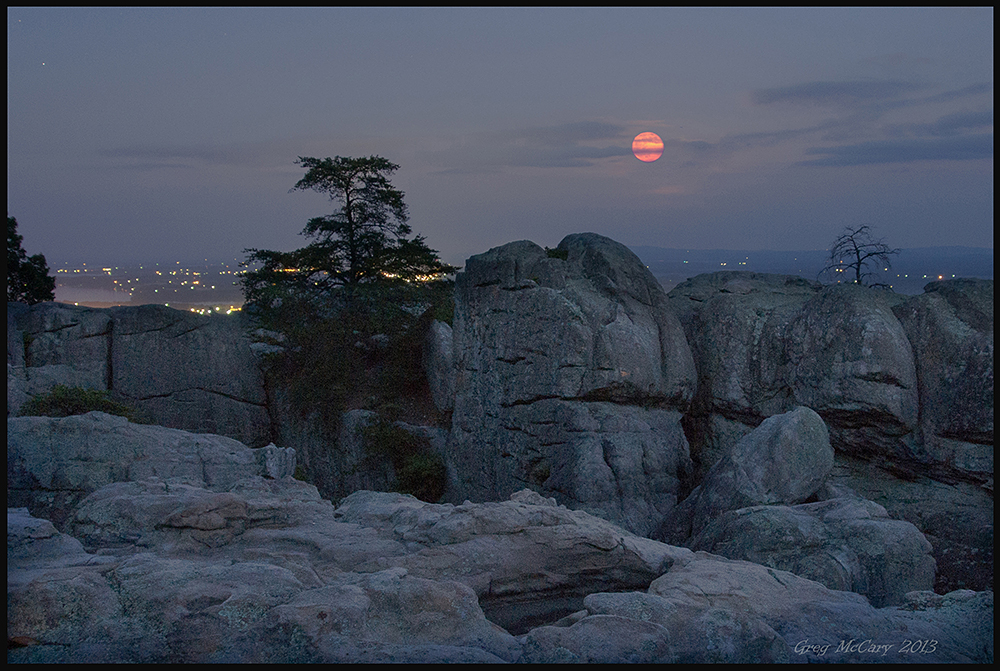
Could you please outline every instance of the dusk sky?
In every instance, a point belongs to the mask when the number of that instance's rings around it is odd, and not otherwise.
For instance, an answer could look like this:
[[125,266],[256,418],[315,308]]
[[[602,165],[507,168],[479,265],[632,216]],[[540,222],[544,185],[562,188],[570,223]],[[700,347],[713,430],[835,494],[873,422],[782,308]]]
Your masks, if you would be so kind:
[[[462,265],[469,256],[520,238],[552,247],[568,233],[594,231],[630,245],[704,249],[825,249],[846,225],[869,224],[894,247],[957,245],[993,248],[993,9],[44,9],[8,8],[8,214],[17,218],[27,254],[43,253],[54,264],[242,258],[247,247],[289,250],[308,244],[299,234],[308,219],[334,211],[325,195],[288,191],[304,173],[296,157],[380,155],[401,166],[392,182],[405,193],[411,224],[447,262]],[[631,153],[632,138],[646,130],[662,137],[666,149],[659,161],[641,162]]]

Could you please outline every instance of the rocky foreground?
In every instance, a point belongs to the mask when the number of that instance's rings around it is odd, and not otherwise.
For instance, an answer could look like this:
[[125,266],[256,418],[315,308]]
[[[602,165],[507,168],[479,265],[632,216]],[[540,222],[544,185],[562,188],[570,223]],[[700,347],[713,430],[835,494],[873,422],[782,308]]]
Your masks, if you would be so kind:
[[[39,474],[78,493],[60,500],[64,533],[22,508],[8,508],[8,662],[42,662],[993,662],[993,594],[965,590],[943,595],[920,589],[901,595],[899,605],[877,608],[862,594],[836,590],[786,571],[649,540],[582,511],[570,510],[528,489],[495,503],[429,504],[401,494],[356,491],[335,507],[312,486],[289,477],[294,461],[280,448],[249,449],[232,440],[157,427],[140,427],[99,412],[77,417],[8,419],[8,473],[19,476],[30,505],[37,509],[53,491],[40,486]],[[842,499],[827,499],[826,506],[858,518],[857,505]],[[44,445],[41,458],[25,458],[22,447]],[[805,409],[787,420],[810,421]]]
[[[294,409],[281,377],[268,374],[270,353],[283,350],[283,340],[236,319],[202,317],[158,306],[98,310],[57,304],[8,305],[8,656],[11,661],[841,661],[993,661],[993,281],[960,279],[927,284],[924,295],[908,297],[854,285],[822,286],[799,277],[726,271],[693,277],[666,294],[635,255],[611,239],[586,233],[567,236],[554,251],[522,240],[473,256],[456,278],[454,324],[428,323],[422,359],[428,398],[440,416],[433,425],[394,424],[438,456],[448,476],[441,505],[374,491],[399,489],[398,474],[360,428],[382,419],[370,410],[349,410],[338,419],[339,435]],[[130,402],[159,426],[140,426],[100,413],[62,419],[14,417],[28,398],[60,384],[103,390]],[[297,465],[319,489],[290,478]]]

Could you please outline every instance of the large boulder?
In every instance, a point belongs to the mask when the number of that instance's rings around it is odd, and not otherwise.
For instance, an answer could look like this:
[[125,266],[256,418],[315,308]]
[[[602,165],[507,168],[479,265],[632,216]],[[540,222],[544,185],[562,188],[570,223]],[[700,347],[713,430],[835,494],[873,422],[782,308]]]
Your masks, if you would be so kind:
[[711,520],[690,543],[691,548],[784,570],[820,583],[832,589],[864,594],[875,607],[903,604],[907,592],[934,588],[935,563],[931,555],[931,545],[915,526],[906,521],[890,519],[884,508],[875,503],[858,498],[846,497],[790,506],[757,506],[726,512]]
[[280,478],[295,472],[295,450],[270,446],[254,450],[230,438],[154,426],[133,424],[124,418],[99,412],[90,413],[63,418],[31,417],[8,418],[7,489],[8,505],[29,507],[35,514],[43,514],[61,525],[75,505],[87,495],[108,484],[155,477],[162,480],[177,479],[196,485],[225,488],[243,478],[254,475]]
[[993,470],[994,412],[994,305],[992,280],[963,279],[928,283],[924,294],[913,297],[894,309],[914,350],[921,407],[920,418],[921,444],[915,459],[924,462],[933,472],[974,482],[992,481]]
[[655,526],[671,508],[679,490],[678,478],[689,462],[687,443],[679,424],[680,414],[692,397],[695,385],[693,361],[682,330],[655,278],[626,247],[593,233],[567,236],[552,255],[530,241],[514,242],[471,258],[457,278],[454,334],[456,385],[450,455],[457,477],[450,499],[497,500],[527,486],[564,503],[601,514],[641,533]]
[[238,316],[203,316],[158,305],[96,309],[49,302],[27,307],[8,306],[8,387],[16,392],[8,400],[8,415],[16,414],[26,397],[50,391],[57,384],[108,391],[131,404],[160,425],[193,431],[226,435],[256,447],[267,443],[271,432],[266,396],[256,354]]
[[785,356],[788,362],[788,382],[797,403],[811,408],[821,415],[829,426],[836,448],[876,462],[899,461],[901,438],[917,429],[918,393],[913,351],[904,330],[891,309],[898,298],[886,291],[853,285],[832,285],[805,304],[786,331]]
[[[799,407],[786,413],[771,417],[737,443],[711,468],[699,487],[695,489],[671,524],[674,530],[665,536],[679,542],[691,534],[697,534],[712,520],[727,511],[758,505],[795,504],[804,502],[816,493],[825,482],[834,465],[834,454],[824,422],[815,412],[805,407]],[[688,522],[684,518],[685,514],[690,516]]]
[[786,412],[796,405],[786,378],[784,363],[785,331],[803,305],[821,292],[821,285],[797,276],[731,271],[722,271],[696,276],[676,286],[670,293],[671,304],[681,320],[693,353],[698,373],[698,390],[686,421],[692,441],[691,449],[699,480],[731,445],[769,416]]

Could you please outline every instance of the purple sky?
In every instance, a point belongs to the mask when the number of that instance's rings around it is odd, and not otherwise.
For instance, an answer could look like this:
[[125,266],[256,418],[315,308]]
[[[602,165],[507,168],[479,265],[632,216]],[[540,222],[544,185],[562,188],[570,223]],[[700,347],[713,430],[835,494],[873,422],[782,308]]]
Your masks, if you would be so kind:
[[[17,218],[27,253],[44,253],[51,264],[72,261],[111,262],[242,258],[246,247],[291,250],[308,242],[298,234],[309,218],[333,211],[323,195],[288,191],[303,174],[297,156],[382,156],[401,165],[392,182],[405,192],[413,227],[452,264],[499,244],[526,238],[551,247],[569,232],[595,231],[627,244],[686,248],[825,249],[845,225],[871,224],[892,246],[993,246],[993,9],[465,9],[38,9],[8,8],[8,213]],[[661,160],[642,164],[630,152],[632,138],[643,130],[658,133],[666,145]]]

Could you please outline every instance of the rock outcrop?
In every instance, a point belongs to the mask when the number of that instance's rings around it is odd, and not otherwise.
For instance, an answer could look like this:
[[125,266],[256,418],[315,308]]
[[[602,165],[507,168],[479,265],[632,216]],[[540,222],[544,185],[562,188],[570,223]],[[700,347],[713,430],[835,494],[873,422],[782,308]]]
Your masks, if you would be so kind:
[[894,309],[913,348],[920,400],[920,452],[914,456],[935,468],[941,475],[981,481],[993,480],[994,408],[994,312],[993,281],[964,279],[928,283],[924,294],[912,297]]
[[456,377],[450,453],[458,478],[449,499],[496,500],[527,486],[573,507],[594,512],[640,533],[655,527],[671,510],[679,491],[679,479],[689,465],[688,447],[679,420],[694,392],[695,380],[693,361],[682,330],[655,278],[626,247],[593,233],[566,237],[552,255],[528,240],[512,243],[471,258],[457,278],[454,338]]
[[734,559],[743,559],[803,576],[832,588],[865,594],[875,606],[899,605],[909,591],[933,589],[936,571],[930,543],[911,522],[890,519],[885,508],[827,483],[835,463],[825,423],[813,410],[803,407],[769,418],[727,451],[654,536],[698,550],[705,550]]
[[890,519],[884,508],[870,501],[854,497],[840,497],[819,502],[787,506],[755,506],[725,512],[709,522],[689,544],[691,548],[788,571],[833,589],[864,594],[875,607],[904,604],[907,592],[933,590],[935,577],[935,562],[931,555],[931,545],[915,526],[906,521]]
[[33,512],[61,524],[84,497],[110,483],[153,478],[182,481],[199,486],[228,487],[242,478],[258,475],[278,478],[294,474],[295,460],[294,450],[269,446],[253,450],[230,438],[208,434],[198,434],[156,426],[133,424],[124,418],[99,412],[63,418],[31,417],[7,418],[7,505],[29,507]]
[[[251,477],[221,491],[156,480],[110,484],[85,499],[71,527],[82,543],[20,509],[8,509],[8,662],[249,663],[651,661],[659,662],[838,661],[874,661],[873,648],[854,645],[865,640],[889,661],[910,660],[907,641],[934,641],[919,658],[927,662],[992,662],[992,593],[957,592],[943,597],[914,591],[900,608],[875,609],[858,594],[836,591],[786,572],[673,547],[636,536],[580,511],[570,511],[525,490],[509,502],[458,506],[426,504],[407,496],[359,492],[336,510],[305,483]],[[509,615],[526,633],[519,639],[494,622]],[[505,609],[480,606],[495,590],[509,596]],[[137,533],[132,539],[120,535],[131,524]],[[572,587],[571,599],[551,586]],[[633,591],[602,592],[632,583]]]
[[834,454],[824,422],[813,410],[800,406],[794,410],[769,418],[730,449],[710,470],[702,482],[685,502],[691,513],[691,532],[697,534],[710,521],[727,511],[758,505],[802,503],[814,495],[826,481],[834,465]]
[[8,415],[14,414],[30,395],[48,392],[57,384],[109,391],[132,404],[160,425],[193,431],[226,435],[256,447],[269,442],[271,431],[265,391],[256,356],[250,349],[251,342],[238,317],[197,315],[158,305],[96,309],[47,302],[29,306],[8,303]]
[[722,271],[692,278],[669,293],[692,349],[698,372],[698,391],[684,422],[695,466],[695,485],[729,449],[767,418],[803,405],[819,413],[828,427],[837,462],[829,480],[883,506],[891,517],[912,522],[933,543],[940,587],[992,587],[993,351],[993,282],[988,280],[957,280],[929,283],[922,295],[909,297],[851,285],[821,286],[798,277]]
[[[523,488],[644,535],[796,572],[828,586],[863,593],[876,605],[903,604],[909,591],[925,589],[936,560],[938,592],[965,587],[992,588],[993,531],[993,285],[984,279],[935,282],[913,298],[851,285],[825,286],[797,277],[723,271],[690,279],[666,295],[640,261],[620,244],[594,234],[570,235],[553,251],[522,240],[471,258],[457,279],[454,327],[429,321],[422,361],[437,422],[451,418],[451,428],[407,426],[447,467],[446,501],[504,501]],[[156,306],[99,310],[47,303],[34,306],[8,304],[8,416],[30,396],[60,384],[110,390],[162,425],[227,436],[258,447],[272,441],[298,448],[299,463],[333,501],[361,489],[390,489],[399,484],[391,458],[379,459],[354,430],[371,417],[363,411],[302,416],[277,378],[266,389],[257,359],[284,348],[279,334],[258,334],[268,342],[254,344],[235,318],[203,317]],[[51,517],[64,531],[70,519],[84,497],[122,478],[156,476],[178,496],[193,497],[190,511],[150,532],[146,513],[123,513],[122,529],[93,519],[78,532],[128,542],[156,538],[191,521],[205,543],[231,544],[254,528],[241,504],[228,499],[215,468],[233,468],[234,478],[290,472],[288,452],[272,447],[254,454],[252,468],[240,461],[244,453],[206,434],[195,456],[167,447],[152,456],[135,447],[147,437],[119,427],[98,433],[130,435],[108,456],[94,456],[91,443],[74,436],[58,449],[37,437],[58,425],[27,423],[8,458],[8,502]],[[574,644],[598,630],[617,631],[619,615],[598,610],[534,641],[539,655],[579,648],[579,659],[600,660],[601,650]],[[511,605],[452,575],[491,609],[526,612],[514,596]],[[416,560],[396,558],[378,570],[404,568],[419,579],[435,579]],[[577,590],[555,581],[547,604],[581,597]],[[121,504],[141,494],[134,484],[104,493]],[[746,625],[758,642],[774,641],[758,623]],[[658,632],[645,632],[648,650],[661,650]],[[395,507],[386,500],[365,499],[365,508]],[[559,610],[545,605],[540,618]],[[627,580],[612,589],[634,589]]]

